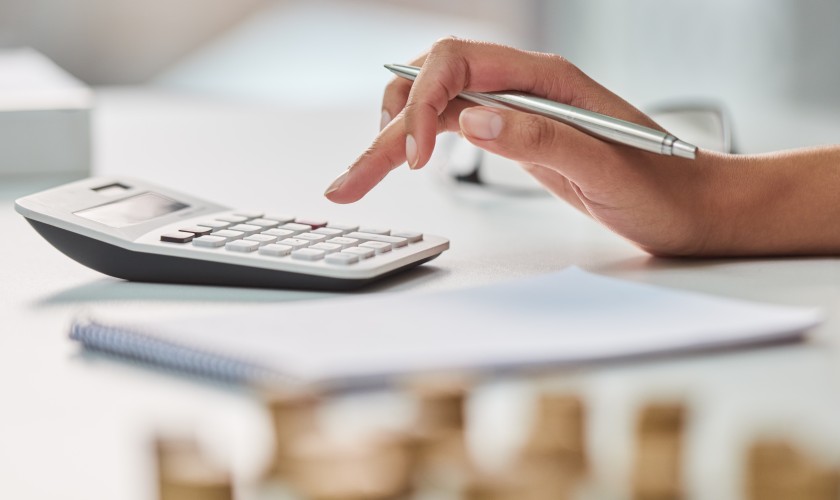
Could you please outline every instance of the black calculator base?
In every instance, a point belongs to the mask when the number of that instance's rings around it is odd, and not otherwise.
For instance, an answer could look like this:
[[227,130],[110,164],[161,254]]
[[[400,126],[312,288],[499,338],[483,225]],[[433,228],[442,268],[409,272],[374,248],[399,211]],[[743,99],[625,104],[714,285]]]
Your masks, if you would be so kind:
[[[373,278],[359,279],[344,279],[256,268],[170,256],[132,251],[47,224],[26,218],[36,231],[57,249],[69,257],[86,266],[105,274],[130,281],[267,288],[284,289],[300,289],[342,291],[357,289],[391,275],[404,271],[404,267]],[[413,267],[435,259],[436,255],[414,262],[408,267]]]

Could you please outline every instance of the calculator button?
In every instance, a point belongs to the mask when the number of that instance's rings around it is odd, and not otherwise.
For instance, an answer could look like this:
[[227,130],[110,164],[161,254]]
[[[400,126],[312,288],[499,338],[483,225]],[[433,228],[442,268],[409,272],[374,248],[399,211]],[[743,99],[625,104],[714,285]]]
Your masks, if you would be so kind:
[[217,219],[222,221],[229,222],[235,224],[242,223],[246,221],[247,217],[240,216],[236,215],[226,215],[224,216],[218,216]]
[[357,231],[361,232],[380,235],[388,235],[390,234],[390,230],[388,229],[368,227],[363,227]]
[[372,241],[388,243],[396,247],[406,246],[408,241],[406,238],[384,235],[362,232],[353,232],[346,235],[346,237],[368,241]]
[[166,233],[161,235],[160,240],[164,242],[179,243],[187,243],[194,239],[194,233],[179,231],[174,231],[176,232]]
[[211,233],[212,229],[208,227],[196,226],[187,226],[189,227],[180,228],[179,231],[184,232],[192,233],[196,236],[203,236]]
[[240,231],[248,235],[254,234],[259,232],[264,229],[259,226],[248,224],[236,224],[238,225],[231,226],[230,229],[236,231]]
[[287,223],[280,227],[280,229],[284,229],[286,230],[293,231],[294,234],[298,234],[304,232],[309,232],[312,228],[311,226],[297,223]]
[[320,228],[327,225],[327,221],[325,220],[299,218],[295,219],[295,223],[307,225],[314,229]]
[[342,224],[330,223],[325,227],[329,229],[334,229],[342,231],[342,234],[345,234],[349,232],[357,231],[360,227],[357,225],[352,225]]
[[409,231],[395,231],[391,232],[391,237],[401,237],[407,239],[409,243],[415,243],[421,241],[423,237],[422,233]]
[[239,239],[245,236],[243,232],[225,229],[225,230],[216,231],[211,235],[222,237],[226,239],[227,241],[231,241]]
[[232,224],[229,222],[218,220],[213,220],[211,221],[203,221],[198,223],[199,226],[203,226],[208,227],[214,229],[224,229],[230,226]]
[[341,250],[341,246],[339,245],[328,243],[317,243],[309,247],[310,248],[324,251],[325,253],[329,254],[337,252]]
[[259,234],[254,234],[243,239],[246,241],[256,241],[261,245],[265,245],[277,242],[277,237],[275,236]]
[[359,243],[359,240],[351,238],[343,237],[336,237],[328,240],[325,242],[340,245],[344,249],[349,247],[354,246]]
[[240,216],[249,219],[259,218],[263,216],[263,212],[251,211],[238,211],[233,214],[236,216]]
[[288,238],[278,241],[278,243],[290,246],[296,249],[308,247],[312,242],[307,240],[300,239],[294,238]]
[[248,224],[253,225],[259,226],[264,229],[269,229],[278,226],[281,222],[275,220],[264,218],[257,218],[252,220],[248,221]]
[[374,249],[369,248],[357,247],[345,248],[341,253],[357,255],[360,259],[364,259],[368,258],[373,257],[375,253],[376,253]]
[[225,246],[225,250],[240,252],[251,252],[256,250],[260,247],[260,243],[255,241],[239,240],[228,242]]
[[272,256],[276,257],[280,257],[285,256],[290,254],[293,248],[291,246],[280,244],[270,244],[260,247],[259,252],[262,255]]
[[279,214],[268,214],[263,217],[267,219],[278,221],[279,224],[284,224],[295,221],[295,216]]
[[227,240],[223,237],[212,235],[206,235],[194,239],[192,243],[195,246],[200,247],[215,248],[219,247],[224,246]]
[[367,248],[372,249],[378,254],[384,253],[390,251],[392,247],[391,244],[382,242],[372,241],[368,241],[358,246],[361,248]]
[[328,237],[324,235],[312,233],[303,233],[296,235],[296,238],[308,240],[314,242],[321,242],[327,239]]
[[283,238],[292,236],[296,233],[294,231],[276,228],[261,232],[261,234],[275,236],[279,238]]
[[291,254],[293,258],[297,259],[310,261],[314,261],[322,259],[325,255],[324,251],[315,249],[307,248],[300,248],[302,249],[293,250]]
[[342,252],[330,254],[325,257],[325,261],[332,264],[345,265],[353,264],[358,262],[360,258],[356,255]]
[[312,231],[312,233],[335,237],[343,235],[344,231],[337,229],[325,227],[321,227]]

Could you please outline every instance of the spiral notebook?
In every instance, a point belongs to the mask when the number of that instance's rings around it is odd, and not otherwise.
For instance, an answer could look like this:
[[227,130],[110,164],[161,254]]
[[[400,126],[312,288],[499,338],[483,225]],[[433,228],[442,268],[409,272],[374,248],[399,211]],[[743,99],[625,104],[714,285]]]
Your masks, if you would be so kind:
[[151,319],[131,319],[104,309],[76,319],[69,336],[87,347],[168,367],[245,383],[313,382],[339,386],[384,382],[409,374],[447,370],[495,371],[598,362],[634,357],[712,350],[799,339],[823,318],[818,309],[772,305],[716,297],[605,277],[571,267],[560,272],[488,286],[435,293],[391,293],[255,306],[242,310]]

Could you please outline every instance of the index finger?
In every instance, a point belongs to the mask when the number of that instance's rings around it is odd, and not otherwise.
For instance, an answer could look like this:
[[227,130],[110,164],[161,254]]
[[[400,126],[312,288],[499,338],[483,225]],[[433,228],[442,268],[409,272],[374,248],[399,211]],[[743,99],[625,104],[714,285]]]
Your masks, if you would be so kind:
[[[404,113],[399,113],[393,121],[384,128],[370,147],[344,172],[328,187],[325,196],[332,201],[338,203],[349,203],[359,200],[386,176],[389,172],[403,163],[406,157],[404,148],[405,140]],[[464,102],[450,107],[437,121],[436,131],[453,130],[459,130],[458,117],[461,111],[471,103]]]

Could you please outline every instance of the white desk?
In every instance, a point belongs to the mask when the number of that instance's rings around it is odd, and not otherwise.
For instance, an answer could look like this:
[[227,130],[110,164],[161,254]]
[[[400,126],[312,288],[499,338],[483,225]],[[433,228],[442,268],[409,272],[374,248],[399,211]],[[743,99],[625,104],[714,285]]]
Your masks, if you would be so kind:
[[[349,206],[332,205],[320,196],[326,185],[368,144],[379,120],[376,103],[343,110],[272,109],[138,89],[101,92],[95,130],[97,173],[137,176],[240,207],[268,208],[433,232],[451,237],[453,248],[428,265],[373,289],[410,293],[475,285],[555,270],[569,264],[616,277],[771,302],[823,306],[830,317],[807,344],[597,367],[541,379],[544,384],[567,384],[579,389],[591,405],[590,433],[596,474],[611,498],[619,498],[628,476],[634,409],[650,395],[684,393],[697,405],[689,440],[689,479],[699,498],[737,499],[741,449],[753,430],[783,425],[819,450],[840,451],[840,378],[837,373],[840,299],[840,269],[835,259],[669,261],[653,259],[554,199],[525,200],[485,197],[481,203],[440,188],[429,171],[397,170],[363,202]],[[0,425],[0,479],[4,498],[79,499],[104,498],[138,500],[154,497],[146,446],[152,430],[162,427],[194,427],[223,453],[228,449],[239,471],[253,470],[269,451],[269,424],[261,405],[245,391],[83,351],[66,337],[70,317],[86,306],[143,307],[149,310],[279,302],[324,296],[318,293],[125,283],[87,269],[61,255],[38,236],[12,208],[13,198],[63,181],[59,179],[4,180],[0,187],[5,246],[0,289],[0,393],[3,397]],[[530,384],[511,382],[483,390],[473,406],[479,428],[498,432],[476,432],[478,444],[489,447],[511,435],[500,432],[519,421]],[[396,404],[386,395],[352,396],[333,404],[326,413],[327,422],[371,416]]]

